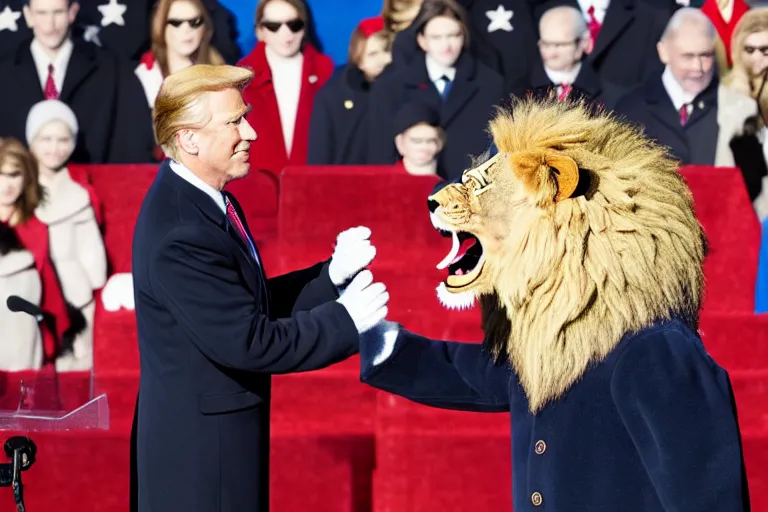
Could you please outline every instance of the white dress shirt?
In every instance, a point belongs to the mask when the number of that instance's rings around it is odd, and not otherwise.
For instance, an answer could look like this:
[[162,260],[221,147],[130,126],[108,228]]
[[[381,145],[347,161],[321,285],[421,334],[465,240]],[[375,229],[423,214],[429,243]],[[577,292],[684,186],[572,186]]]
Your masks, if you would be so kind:
[[670,98],[676,110],[680,112],[681,108],[686,105],[688,115],[690,115],[693,109],[693,102],[695,96],[685,91],[673,75],[669,67],[667,66],[662,75],[662,83]]
[[171,169],[180,177],[194,186],[204,192],[212,198],[222,212],[222,213],[226,215],[226,205],[224,196],[222,192],[217,190],[202,180],[182,164],[171,159],[170,164]]
[[53,76],[54,83],[59,94],[61,93],[69,61],[72,54],[73,44],[70,39],[65,40],[54,59],[51,59],[37,40],[33,39],[30,48],[42,89],[44,92],[49,72],[49,65],[53,65],[54,69]]
[[289,58],[282,57],[276,54],[267,46],[265,50],[266,57],[271,73],[274,91],[276,97],[285,144],[286,153],[289,157],[291,152],[299,100],[302,86],[303,66],[303,55],[300,51],[296,56]]
[[591,6],[594,6],[594,17],[598,23],[603,24],[607,10],[610,4],[610,0],[578,0],[579,6],[586,20],[589,21],[589,16],[588,11]]
[[426,67],[429,78],[434,84],[441,95],[442,95],[446,85],[445,81],[441,79],[444,76],[448,78],[451,83],[455,80],[456,71],[456,67],[445,67],[436,62],[428,55],[426,55]]
[[[181,163],[171,160],[170,165],[171,169],[180,177],[197,188],[201,190],[211,197],[216,204],[225,216],[227,215],[227,206],[224,194],[206,183]],[[260,265],[260,262],[253,240],[249,240],[246,245],[250,245],[250,253],[256,263]],[[229,224],[229,219],[227,216],[227,223]]]

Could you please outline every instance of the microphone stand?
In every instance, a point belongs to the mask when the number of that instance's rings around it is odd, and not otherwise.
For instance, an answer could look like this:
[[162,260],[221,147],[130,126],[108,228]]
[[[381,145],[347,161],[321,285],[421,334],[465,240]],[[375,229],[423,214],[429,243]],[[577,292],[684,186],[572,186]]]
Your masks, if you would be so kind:
[[21,472],[29,469],[35,461],[35,457],[37,449],[35,444],[30,438],[22,436],[17,436],[9,439],[5,442],[4,449],[7,456],[12,459],[10,463],[0,464],[0,487],[12,487],[13,491],[16,508],[16,512],[26,512],[23,496],[23,486]]

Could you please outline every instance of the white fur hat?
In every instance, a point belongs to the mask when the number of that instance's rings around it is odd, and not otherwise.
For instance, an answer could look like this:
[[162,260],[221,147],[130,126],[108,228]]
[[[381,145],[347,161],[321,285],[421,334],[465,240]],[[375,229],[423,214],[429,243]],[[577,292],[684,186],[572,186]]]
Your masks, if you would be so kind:
[[27,117],[26,126],[26,133],[27,145],[31,145],[32,140],[36,137],[42,127],[52,121],[57,120],[64,122],[71,130],[76,139],[79,128],[77,119],[74,113],[68,105],[58,100],[44,100],[34,105],[30,110]]

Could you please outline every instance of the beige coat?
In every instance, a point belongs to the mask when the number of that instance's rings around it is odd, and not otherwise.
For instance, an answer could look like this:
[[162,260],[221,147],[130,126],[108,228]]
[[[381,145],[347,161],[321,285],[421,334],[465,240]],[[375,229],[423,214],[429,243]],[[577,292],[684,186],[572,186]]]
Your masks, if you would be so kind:
[[93,301],[93,291],[99,289],[105,284],[107,275],[107,261],[102,237],[91,206],[88,192],[71,178],[67,169],[60,171],[51,179],[41,181],[46,191],[46,203],[37,208],[36,215],[41,221],[48,225],[51,257],[61,284],[63,293],[68,302],[78,308],[82,308]]
[[0,258],[0,321],[0,371],[17,371],[41,368],[43,358],[43,349],[40,329],[35,318],[25,313],[9,311],[6,305],[7,296],[17,295],[36,305],[40,305],[42,290],[41,281],[37,272],[32,254],[25,250],[11,252]]
[[730,142],[734,136],[742,133],[745,121],[750,117],[757,115],[757,103],[750,97],[725,85],[720,85],[718,89],[718,137],[715,158],[715,166],[722,167],[735,167],[733,154],[730,148]]

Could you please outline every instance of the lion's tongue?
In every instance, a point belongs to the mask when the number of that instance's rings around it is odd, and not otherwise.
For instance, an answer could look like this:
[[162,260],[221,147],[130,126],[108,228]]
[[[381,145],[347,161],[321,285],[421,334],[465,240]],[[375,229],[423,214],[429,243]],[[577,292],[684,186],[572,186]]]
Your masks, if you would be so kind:
[[[459,252],[451,262],[450,264],[454,264],[463,258],[466,254],[469,249],[475,245],[476,241],[474,238],[468,238],[462,242]],[[460,269],[455,273],[458,275],[462,275]]]

